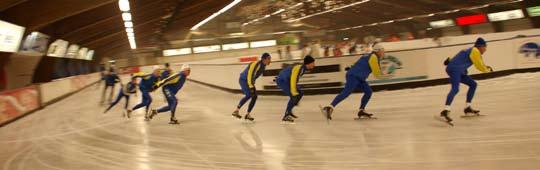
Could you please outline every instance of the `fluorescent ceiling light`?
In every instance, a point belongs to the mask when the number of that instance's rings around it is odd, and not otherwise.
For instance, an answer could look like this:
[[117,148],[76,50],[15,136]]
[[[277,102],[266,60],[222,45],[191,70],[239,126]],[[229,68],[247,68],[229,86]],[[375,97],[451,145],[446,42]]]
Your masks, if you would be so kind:
[[228,35],[235,36],[241,36],[246,34],[242,32],[238,32],[236,33],[231,33]]
[[130,21],[126,22],[124,22],[125,27],[128,28],[132,28],[133,27],[133,23]]
[[129,33],[133,33],[134,31],[134,29],[132,28],[126,28],[126,32]]
[[271,14],[271,15],[275,15],[280,13],[286,10],[284,9],[279,9],[279,10]]
[[130,37],[135,37],[135,34],[133,33],[127,33],[127,36]]
[[234,1],[223,8],[217,12],[213,14],[207,18],[197,24],[191,28],[191,30],[195,30],[197,29],[219,15],[225,12],[240,2],[242,1],[240,0],[234,0]]
[[119,7],[121,11],[126,12],[130,11],[130,7],[129,0],[119,0],[118,3],[119,3]]
[[125,21],[131,21],[132,19],[132,17],[130,13],[122,13],[122,19]]

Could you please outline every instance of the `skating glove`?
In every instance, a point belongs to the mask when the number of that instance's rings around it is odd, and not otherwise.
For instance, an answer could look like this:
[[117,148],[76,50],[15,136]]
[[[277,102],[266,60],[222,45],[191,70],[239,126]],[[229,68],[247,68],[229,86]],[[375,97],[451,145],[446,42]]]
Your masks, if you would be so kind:
[[256,90],[256,89],[257,88],[253,87],[249,89],[251,94],[255,94]]

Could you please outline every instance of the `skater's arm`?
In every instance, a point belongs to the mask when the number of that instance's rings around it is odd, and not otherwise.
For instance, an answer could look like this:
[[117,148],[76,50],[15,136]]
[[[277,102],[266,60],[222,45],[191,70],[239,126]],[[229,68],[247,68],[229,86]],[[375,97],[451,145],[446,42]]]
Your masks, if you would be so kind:
[[138,73],[133,73],[133,77],[139,77],[143,78],[148,76],[151,75],[144,72],[136,72]]
[[370,69],[371,69],[374,76],[379,77],[383,74],[382,73],[380,69],[379,60],[378,62],[378,57],[374,55],[371,55],[369,59],[369,63]]
[[299,93],[297,87],[297,83],[299,78],[302,65],[297,65],[292,68],[291,75],[290,85],[291,93],[293,96],[297,96]]
[[255,69],[257,62],[252,62],[249,66],[247,78],[248,87],[251,88],[255,87],[254,86],[253,84],[254,84]]
[[171,75],[168,77],[156,83],[156,89],[164,85],[170,84],[174,83],[178,81],[181,74],[180,73],[176,73],[176,74]]
[[482,57],[480,51],[476,48],[472,48],[471,52],[469,56],[470,59],[475,67],[475,68],[484,73],[490,72],[489,68],[485,65],[482,59]]
[[115,81],[121,84],[122,85],[124,84],[122,82],[118,75],[114,75],[115,77],[114,76]]

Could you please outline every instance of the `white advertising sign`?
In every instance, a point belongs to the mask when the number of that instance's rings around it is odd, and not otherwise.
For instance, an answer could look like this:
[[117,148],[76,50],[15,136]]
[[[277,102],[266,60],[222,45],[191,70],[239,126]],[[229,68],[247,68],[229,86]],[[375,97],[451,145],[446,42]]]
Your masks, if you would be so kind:
[[163,50],[163,56],[169,56],[182,55],[191,54],[192,52],[191,48],[182,48],[180,49],[173,49]]
[[515,19],[524,18],[524,14],[522,10],[521,9],[517,9],[517,10],[504,11],[502,12],[492,13],[488,14],[488,16],[489,20],[493,22],[497,21],[501,21]]
[[71,44],[73,45],[70,45],[67,51],[66,56],[68,58],[76,58],[77,55],[79,50],[80,46],[75,44]]
[[88,53],[86,55],[85,59],[88,60],[93,60],[94,52],[94,50],[92,50],[88,51]]
[[78,54],[76,58],[79,59],[86,59],[87,51],[88,53],[88,48],[81,48],[78,52]]
[[38,32],[33,32],[27,36],[25,40],[21,49],[21,51],[26,52],[33,52],[42,54],[46,53],[47,45],[49,41],[49,36]]
[[433,21],[429,23],[432,28],[441,28],[446,27],[455,26],[455,24],[453,20],[449,19],[445,20]]
[[277,41],[275,40],[267,40],[265,41],[258,41],[250,42],[250,46],[251,48],[266,47],[271,46],[275,46],[277,45]]
[[0,20],[0,51],[5,52],[17,52],[21,43],[22,38],[25,30],[25,28],[20,26],[16,25],[3,21]]
[[69,42],[66,41],[61,39],[57,39],[57,40],[50,44],[48,51],[47,56],[56,57],[65,57],[65,56]]
[[246,43],[239,43],[227,44],[223,44],[222,46],[223,50],[229,50],[240,49],[244,49],[249,48],[249,43],[245,42]]
[[193,50],[194,53],[198,53],[213,52],[219,51],[221,50],[221,46],[219,45],[213,45],[211,46],[204,46],[194,47]]

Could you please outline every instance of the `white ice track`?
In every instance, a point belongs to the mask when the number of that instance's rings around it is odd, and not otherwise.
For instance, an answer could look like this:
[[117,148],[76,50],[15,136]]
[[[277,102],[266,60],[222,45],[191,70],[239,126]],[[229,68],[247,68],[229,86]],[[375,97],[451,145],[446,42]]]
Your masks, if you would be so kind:
[[[501,170],[514,169],[525,170],[540,169],[540,73],[524,73],[488,80],[480,81],[474,105],[488,116],[471,119],[460,119],[467,87],[463,86],[455,101],[453,115],[456,126],[450,127],[433,119],[439,112],[449,89],[448,85],[414,89],[380,92],[374,94],[368,110],[378,116],[378,120],[353,121],[361,94],[353,94],[335,110],[334,119],[328,125],[318,110],[318,105],[330,102],[335,95],[306,96],[295,112],[300,117],[295,125],[280,124],[280,119],[288,98],[280,96],[260,96],[255,111],[256,124],[250,124],[231,118],[230,113],[241,96],[232,94],[187,82],[179,96],[180,102],[177,113],[180,125],[168,125],[169,114],[161,114],[149,123],[142,121],[143,110],[136,111],[136,116],[129,120],[121,117],[121,104],[106,115],[102,115],[103,107],[97,105],[101,92],[93,86],[0,129],[0,170],[62,170],[66,169],[87,170],[204,169],[310,169],[417,170],[421,169],[432,170]],[[160,90],[154,96],[154,107],[164,105],[164,100]]]

